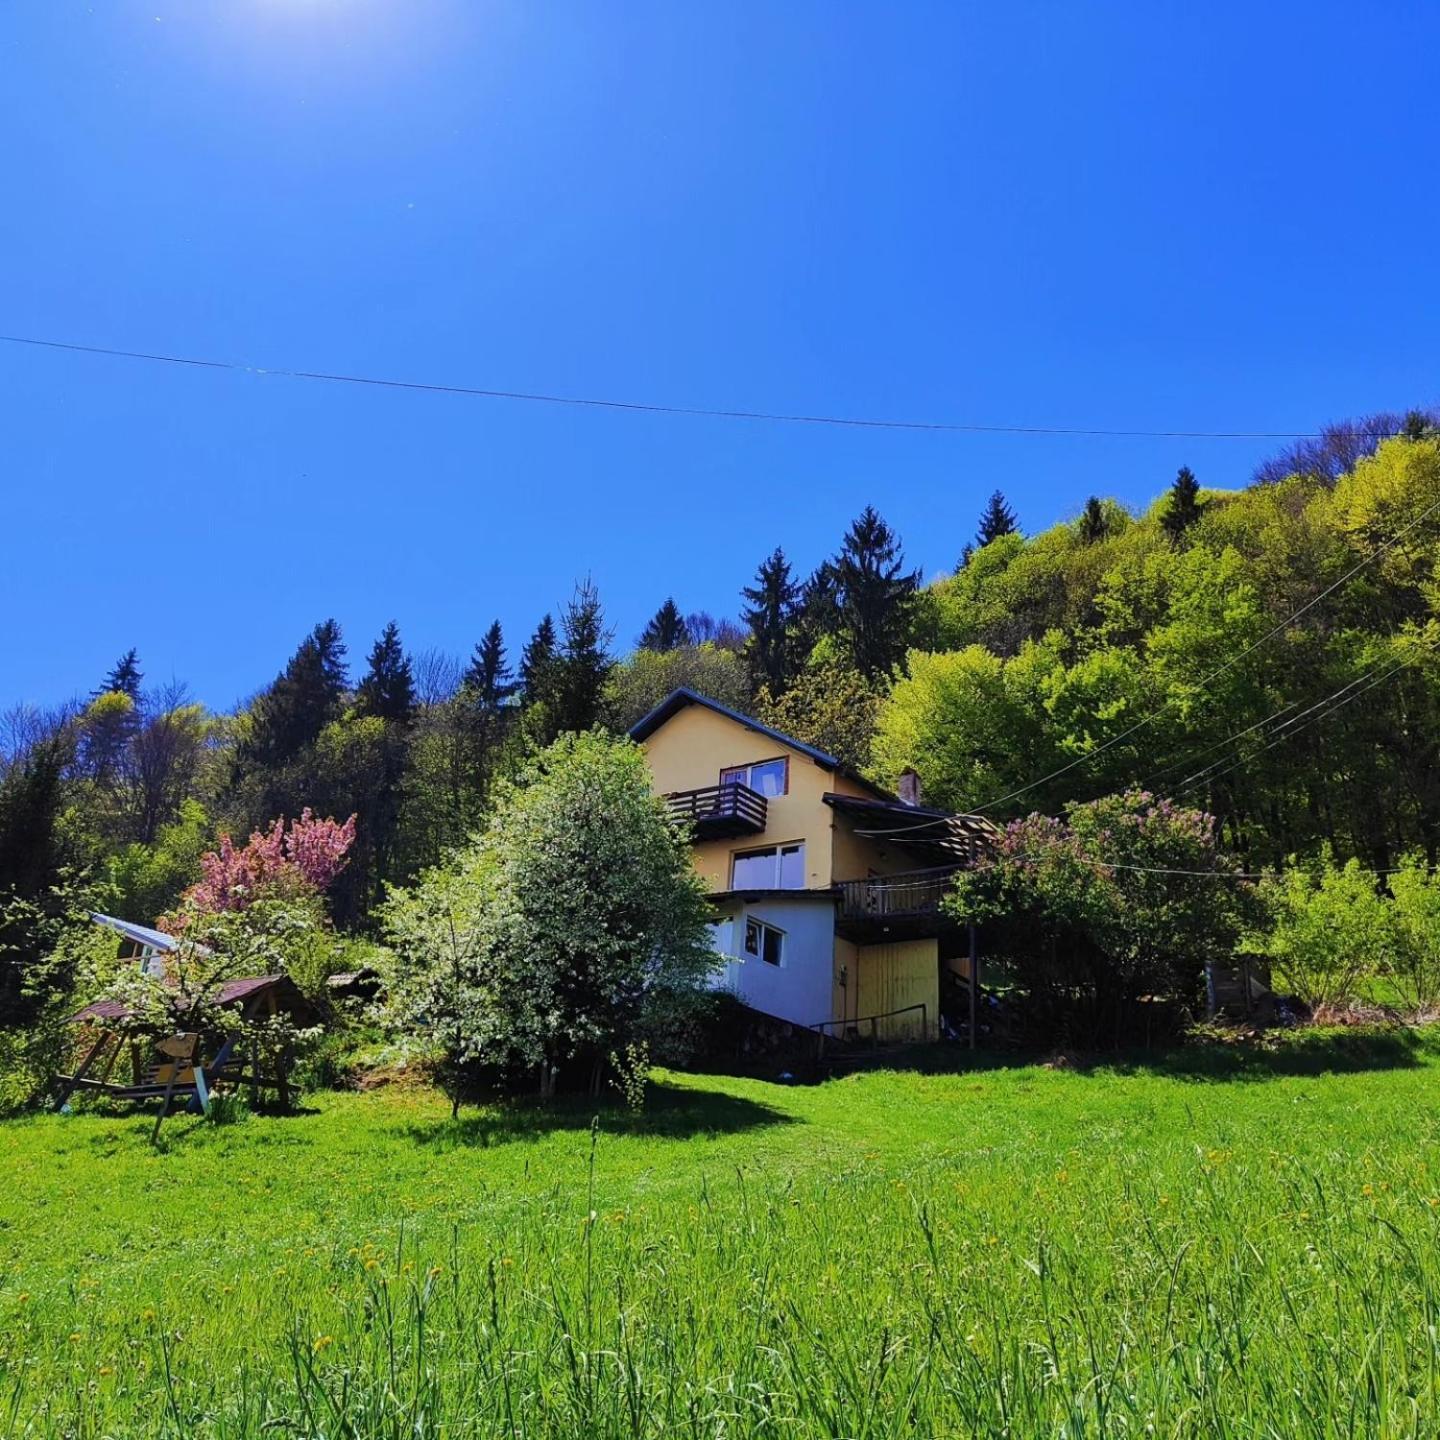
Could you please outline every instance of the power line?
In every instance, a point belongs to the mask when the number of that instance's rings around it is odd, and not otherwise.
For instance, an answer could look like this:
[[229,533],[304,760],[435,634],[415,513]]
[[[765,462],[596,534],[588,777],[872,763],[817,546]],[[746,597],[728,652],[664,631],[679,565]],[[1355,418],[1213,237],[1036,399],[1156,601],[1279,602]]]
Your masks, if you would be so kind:
[[[0,342],[74,353],[239,373],[470,397],[687,417],[869,429],[1025,436],[1222,440],[1290,440],[1322,438],[1322,431],[1214,431],[1179,429],[1163,430],[963,423],[672,405],[659,403],[406,380],[332,372],[258,366],[244,363],[99,346],[22,336],[0,335]],[[1327,432],[1338,436],[1348,432],[1338,429]]]
[[[1181,794],[1205,780],[1214,781],[1223,778],[1250,760],[1315,724],[1328,718],[1411,663],[1408,659],[1402,659],[1351,694],[1345,695],[1345,691],[1367,678],[1363,676],[1315,705],[1279,728],[1272,739],[1252,755],[1235,757],[1228,765],[1213,774],[1207,773],[1215,767],[1209,767],[1183,783],[1176,794]],[[1332,702],[1325,711],[1297,729],[1292,728],[1307,714]],[[1434,646],[1428,647],[1433,654]],[[1375,675],[1373,670],[1366,675]]]
[[[1391,549],[1432,514],[1440,510],[1440,500],[1436,500],[1398,532],[1299,608],[1221,665],[1202,676],[1193,688],[1202,691],[1280,633],[1287,629],[1317,604]],[[1019,797],[1087,763],[1145,727],[1165,713],[1176,702],[1173,695],[1157,708],[1095,748],[1031,782],[974,808],[974,813],[981,813]]]

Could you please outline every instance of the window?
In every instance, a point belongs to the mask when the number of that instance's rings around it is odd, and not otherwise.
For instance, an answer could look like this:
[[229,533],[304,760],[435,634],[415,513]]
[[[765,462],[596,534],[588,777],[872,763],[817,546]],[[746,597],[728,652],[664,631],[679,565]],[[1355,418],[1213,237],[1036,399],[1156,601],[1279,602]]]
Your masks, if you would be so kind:
[[768,798],[782,796],[788,792],[788,759],[782,758],[721,770],[720,785],[741,784]]
[[732,888],[739,890],[752,889],[803,889],[805,884],[804,847],[802,842],[738,853],[734,857],[732,872]]
[[756,918],[746,917],[744,949],[747,955],[757,958],[766,963],[779,967],[782,959],[784,932]]

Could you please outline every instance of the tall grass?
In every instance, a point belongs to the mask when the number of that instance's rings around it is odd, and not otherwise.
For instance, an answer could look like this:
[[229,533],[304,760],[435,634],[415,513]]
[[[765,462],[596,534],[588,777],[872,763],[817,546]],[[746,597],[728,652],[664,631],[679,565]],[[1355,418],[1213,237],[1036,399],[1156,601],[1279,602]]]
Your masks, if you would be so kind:
[[[791,1107],[789,1126],[680,1138],[576,1128],[473,1148],[474,1133],[434,1128],[422,1167],[379,1189],[358,1234],[352,1196],[336,1195],[334,1215],[302,1173],[306,1220],[268,1241],[223,1198],[165,1262],[166,1218],[206,1195],[187,1181],[183,1145],[158,1159],[128,1203],[152,1209],[153,1227],[131,1225],[133,1244],[84,1258],[69,1283],[18,1299],[27,1237],[0,1230],[8,1274],[0,1290],[0,1436],[652,1437],[989,1436],[1423,1437],[1440,1433],[1440,1203],[1433,1067],[1424,1070],[1216,1085],[1151,1076],[871,1076],[815,1092],[743,1091]],[[225,1148],[190,1154],[203,1179],[271,1167],[277,1132],[259,1120],[184,1141]],[[473,1206],[453,1214],[453,1169],[475,1188]],[[416,1176],[432,1177],[439,1214],[413,1202]],[[56,1193],[32,1223],[66,1226]],[[50,1122],[23,1130],[21,1149],[58,1133]],[[418,1143],[414,1132],[382,1130],[378,1146]],[[123,1125],[106,1141],[130,1154]]]

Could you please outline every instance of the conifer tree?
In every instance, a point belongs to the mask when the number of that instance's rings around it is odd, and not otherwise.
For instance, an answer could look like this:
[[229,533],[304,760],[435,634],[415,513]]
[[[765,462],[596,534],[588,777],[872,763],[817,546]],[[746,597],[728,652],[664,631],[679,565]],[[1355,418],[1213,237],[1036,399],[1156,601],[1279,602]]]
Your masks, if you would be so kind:
[[840,551],[831,564],[838,605],[840,628],[855,668],[869,678],[888,672],[904,655],[914,598],[919,586],[919,571],[906,571],[900,539],[872,507],[867,506],[847,532]]
[[613,663],[608,652],[610,633],[606,629],[598,591],[588,578],[577,586],[574,595],[562,614],[560,651],[555,666],[553,725],[557,733],[588,730],[598,722],[602,712],[604,686]]
[[557,653],[557,638],[552,616],[547,613],[542,618],[531,638],[523,648],[519,668],[519,687],[525,704],[529,705],[543,700],[548,693]]
[[477,645],[462,682],[475,705],[485,713],[497,712],[520,688],[508,663],[501,624],[498,619],[493,622]]
[[992,493],[982,514],[975,542],[975,548],[981,548],[999,538],[1017,531],[1018,523],[1015,511],[1007,502],[1002,492],[997,489]]
[[356,711],[363,716],[372,716],[402,725],[409,725],[414,718],[416,701],[414,681],[411,663],[403,648],[396,623],[392,620],[387,625],[371,651],[368,670],[357,689]]
[[1178,542],[1200,516],[1201,508],[1198,498],[1200,486],[1198,481],[1188,466],[1181,466],[1169,491],[1169,504],[1162,520],[1163,527],[1172,540]]
[[136,649],[131,648],[117,662],[94,692],[82,721],[78,759],[81,771],[104,786],[110,784],[122,762],[126,749],[139,731],[142,675]]
[[639,648],[662,653],[674,650],[691,643],[691,638],[687,624],[672,597],[666,599],[646,626],[638,641]]
[[1092,495],[1087,500],[1079,521],[1078,528],[1080,539],[1087,545],[1097,543],[1108,535],[1108,519],[1101,501],[1098,497]]
[[253,705],[251,731],[237,747],[236,759],[239,769],[277,769],[315,743],[325,726],[338,716],[346,684],[345,649],[338,624],[331,618],[319,623],[300,645],[284,670]]
[[758,568],[753,585],[742,589],[742,597],[751,603],[741,614],[751,636],[749,649],[753,688],[765,687],[773,698],[778,698],[788,687],[796,666],[796,639],[794,631],[801,595],[801,586],[793,580],[790,564],[781,548],[777,548]]
[[133,647],[125,653],[111,670],[92,698],[106,693],[117,692],[125,694],[133,701],[138,702],[143,675],[138,664],[138,651]]

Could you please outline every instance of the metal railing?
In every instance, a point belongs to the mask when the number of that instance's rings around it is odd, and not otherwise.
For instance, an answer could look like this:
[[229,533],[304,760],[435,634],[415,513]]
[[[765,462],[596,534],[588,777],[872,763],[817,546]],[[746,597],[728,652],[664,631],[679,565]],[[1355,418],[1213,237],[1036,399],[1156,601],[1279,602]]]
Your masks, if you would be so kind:
[[732,782],[667,794],[665,798],[671,815],[699,826],[707,823],[720,822],[763,830],[767,819],[767,802],[764,796],[744,784]]
[[[869,1042],[872,1049],[878,1049],[880,1044],[878,1022],[909,1014],[920,1012],[920,1036],[928,1039],[928,1005],[922,1002],[887,1012],[861,1017],[818,1022],[808,1027],[817,1034],[817,1059],[823,1057],[827,1039],[831,1038],[859,1042],[864,1039],[862,1027],[869,1026]],[[841,1027],[841,1033],[833,1037],[828,1033],[832,1027]]]

